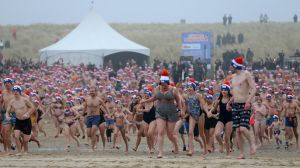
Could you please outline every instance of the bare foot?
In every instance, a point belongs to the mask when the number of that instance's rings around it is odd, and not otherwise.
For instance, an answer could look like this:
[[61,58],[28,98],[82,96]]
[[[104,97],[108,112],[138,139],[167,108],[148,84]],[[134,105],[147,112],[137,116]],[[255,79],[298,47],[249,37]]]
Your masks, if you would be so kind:
[[14,154],[10,152],[6,152],[2,155],[5,156],[9,156]]
[[189,152],[185,155],[190,156],[194,155],[193,154],[192,152]]
[[70,145],[66,146],[66,148],[64,150],[68,152],[70,151]]
[[212,149],[208,149],[208,151],[207,149],[208,153],[212,153]]
[[250,154],[251,155],[255,155],[256,153],[256,147],[254,143],[251,147]]
[[259,144],[255,146],[257,147],[255,148],[259,149],[261,146],[261,144]]
[[202,154],[203,155],[207,155],[208,154],[208,150],[206,149],[205,148]]
[[22,156],[23,155],[20,151],[19,153],[14,154],[17,156]]
[[162,154],[159,154],[157,157],[157,159],[161,159],[163,157]]
[[226,154],[225,159],[231,159],[231,155],[227,155]]
[[245,158],[243,154],[240,154],[238,158],[237,156],[237,159],[245,159]]
[[174,154],[178,154],[178,147],[174,147],[176,148],[172,150],[173,155]]
[[222,145],[219,150],[220,153],[223,153],[224,152],[223,147]]
[[92,153],[96,152],[95,151],[94,149],[91,149],[87,152]]

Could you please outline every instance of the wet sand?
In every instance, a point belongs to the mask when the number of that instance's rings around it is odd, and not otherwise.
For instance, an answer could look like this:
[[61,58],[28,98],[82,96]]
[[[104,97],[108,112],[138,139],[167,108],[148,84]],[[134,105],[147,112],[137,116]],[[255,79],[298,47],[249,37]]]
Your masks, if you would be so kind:
[[[279,149],[274,149],[276,148],[274,140],[271,145],[267,145],[257,150],[257,154],[252,157],[246,152],[246,159],[242,160],[235,159],[238,154],[237,150],[232,153],[231,159],[226,158],[224,154],[220,154],[217,150],[213,153],[211,153],[204,157],[201,153],[199,145],[195,142],[196,153],[191,157],[185,155],[185,152],[180,151],[179,154],[175,155],[170,152],[171,146],[167,138],[165,141],[165,153],[162,159],[156,159],[157,152],[151,158],[147,153],[146,142],[144,138],[137,152],[130,150],[128,154],[125,154],[124,143],[121,143],[121,149],[111,149],[113,143],[107,143],[107,147],[103,151],[101,141],[98,144],[98,148],[96,152],[90,153],[88,148],[84,143],[87,141],[80,139],[81,143],[81,147],[77,148],[73,140],[69,152],[64,150],[64,138],[62,134],[58,139],[53,138],[54,132],[53,125],[50,123],[44,125],[50,136],[46,137],[40,134],[39,137],[43,146],[39,150],[34,142],[30,142],[30,154],[21,156],[8,156],[0,155],[0,168],[11,167],[20,167],[24,168],[29,167],[36,167],[40,168],[47,167],[67,167],[71,168],[76,167],[116,167],[120,168],[131,167],[135,168],[144,167],[155,167],[153,168],[167,167],[190,168],[190,167],[223,168],[229,167],[238,168],[247,166],[253,168],[257,167],[261,168],[270,167],[300,167],[300,150],[297,150],[295,146],[292,146],[289,150],[285,150],[283,146]],[[129,148],[130,149],[135,145],[135,136],[131,136]],[[180,145],[180,149],[182,150],[182,145]],[[218,148],[217,143],[215,148]]]

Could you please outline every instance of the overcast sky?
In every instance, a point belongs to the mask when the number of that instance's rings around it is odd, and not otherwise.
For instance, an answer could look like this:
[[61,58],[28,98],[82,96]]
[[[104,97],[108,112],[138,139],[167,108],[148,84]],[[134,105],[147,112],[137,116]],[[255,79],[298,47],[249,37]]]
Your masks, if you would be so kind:
[[[114,22],[131,23],[151,23],[155,22],[168,23],[176,23],[182,18],[186,19],[188,23],[205,23],[220,22],[224,14],[232,14],[234,22],[241,22],[257,21],[261,13],[267,13],[271,21],[291,21],[293,16],[297,13],[300,17],[300,0],[94,0],[94,7],[103,18],[110,23]],[[0,25],[15,24],[52,23],[77,23],[81,21],[88,12],[91,5],[91,0],[0,0]]]

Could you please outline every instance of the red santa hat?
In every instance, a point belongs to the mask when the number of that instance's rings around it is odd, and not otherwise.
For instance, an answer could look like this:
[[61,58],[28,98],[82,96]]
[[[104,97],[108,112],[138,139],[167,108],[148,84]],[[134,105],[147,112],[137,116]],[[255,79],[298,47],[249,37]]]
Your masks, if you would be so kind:
[[167,69],[163,69],[161,74],[160,81],[161,83],[165,83],[170,84],[169,74]]
[[196,85],[195,80],[194,78],[190,78],[188,84],[187,82],[187,86],[192,86],[194,90],[196,89]]
[[229,92],[231,88],[230,83],[230,82],[226,80],[227,81],[223,81],[225,82],[221,85],[221,90],[224,89]]
[[240,56],[236,58],[231,61],[231,66],[235,68],[236,69],[241,70],[243,66],[243,57],[241,54]]
[[294,97],[290,91],[287,95],[287,98],[288,100],[292,100]]

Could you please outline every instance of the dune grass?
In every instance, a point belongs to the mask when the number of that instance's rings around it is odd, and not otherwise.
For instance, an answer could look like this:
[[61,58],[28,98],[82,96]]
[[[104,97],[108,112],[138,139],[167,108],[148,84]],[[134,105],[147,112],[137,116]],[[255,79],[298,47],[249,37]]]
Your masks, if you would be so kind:
[[[267,24],[251,23],[236,23],[229,26],[224,26],[220,23],[210,24],[163,24],[159,23],[147,24],[136,24],[114,23],[110,25],[120,33],[131,40],[150,48],[151,52],[151,60],[158,58],[162,60],[174,61],[179,59],[181,47],[181,35],[183,32],[198,31],[207,31],[212,32],[214,44],[216,40],[217,34],[225,34],[229,32],[236,35],[239,33],[243,33],[245,38],[244,43],[237,45],[228,45],[218,49],[214,48],[213,51],[214,58],[218,58],[227,48],[235,48],[240,51],[242,50],[245,52],[247,48],[251,48],[254,51],[255,59],[260,58],[264,58],[268,53],[272,57],[276,57],[279,51],[284,50],[287,55],[293,55],[296,49],[300,49],[300,24],[272,22]],[[11,42],[11,48],[2,51],[6,58],[11,57],[19,57],[21,56],[31,58],[36,61],[39,59],[38,50],[51,44],[57,39],[61,39],[76,27],[76,24],[61,25],[39,24],[33,24],[35,25],[23,26],[19,25],[15,26],[17,30],[17,40],[13,40],[10,31],[13,26],[0,26],[0,39],[9,39]]]

